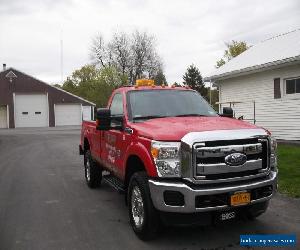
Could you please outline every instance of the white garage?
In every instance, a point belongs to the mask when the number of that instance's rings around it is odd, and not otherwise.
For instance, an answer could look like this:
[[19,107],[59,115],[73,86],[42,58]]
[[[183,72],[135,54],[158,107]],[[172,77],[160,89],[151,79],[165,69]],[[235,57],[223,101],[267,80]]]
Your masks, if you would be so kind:
[[48,111],[48,99],[46,94],[15,94],[15,128],[22,127],[48,127],[49,124],[48,119],[49,116]]
[[56,104],[55,107],[55,126],[77,125],[81,125],[82,119],[82,108],[81,104]]
[[8,121],[7,117],[8,119],[7,110],[7,106],[3,106],[5,105],[1,106],[0,107],[0,128],[8,128]]

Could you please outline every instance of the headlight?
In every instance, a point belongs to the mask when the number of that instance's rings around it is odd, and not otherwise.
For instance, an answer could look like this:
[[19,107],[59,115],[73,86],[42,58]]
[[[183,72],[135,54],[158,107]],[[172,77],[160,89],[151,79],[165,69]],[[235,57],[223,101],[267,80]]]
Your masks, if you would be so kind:
[[180,177],[181,175],[181,169],[179,156],[180,146],[180,142],[168,142],[152,141],[151,146],[151,153],[155,163],[159,177]]
[[271,150],[270,161],[270,166],[272,170],[276,170],[277,168],[277,142],[275,138],[271,136],[270,139],[270,146]]

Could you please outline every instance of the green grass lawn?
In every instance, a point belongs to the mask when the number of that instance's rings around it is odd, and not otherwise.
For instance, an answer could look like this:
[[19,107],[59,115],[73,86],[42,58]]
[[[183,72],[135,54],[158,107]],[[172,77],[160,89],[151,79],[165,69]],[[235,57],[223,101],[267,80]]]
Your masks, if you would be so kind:
[[284,145],[278,145],[278,158],[279,180],[279,192],[286,194],[292,197],[300,198],[300,146]]

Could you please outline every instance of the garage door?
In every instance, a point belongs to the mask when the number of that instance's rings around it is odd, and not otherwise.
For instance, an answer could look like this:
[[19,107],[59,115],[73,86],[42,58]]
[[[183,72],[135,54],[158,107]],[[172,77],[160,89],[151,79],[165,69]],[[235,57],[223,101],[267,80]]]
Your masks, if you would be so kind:
[[7,128],[7,107],[5,106],[0,106],[0,128]]
[[81,104],[56,104],[55,107],[55,125],[57,126],[76,125],[81,125],[82,121],[82,109]]
[[47,95],[43,94],[16,94],[15,99],[15,127],[48,127],[48,106]]

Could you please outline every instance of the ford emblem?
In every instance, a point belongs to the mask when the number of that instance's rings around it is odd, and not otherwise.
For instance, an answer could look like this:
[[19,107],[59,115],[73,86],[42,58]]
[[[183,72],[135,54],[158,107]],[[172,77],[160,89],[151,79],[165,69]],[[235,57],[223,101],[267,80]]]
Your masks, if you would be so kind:
[[245,154],[239,153],[236,152],[226,156],[225,158],[225,162],[227,165],[234,166],[239,166],[244,164],[247,160],[247,156]]

